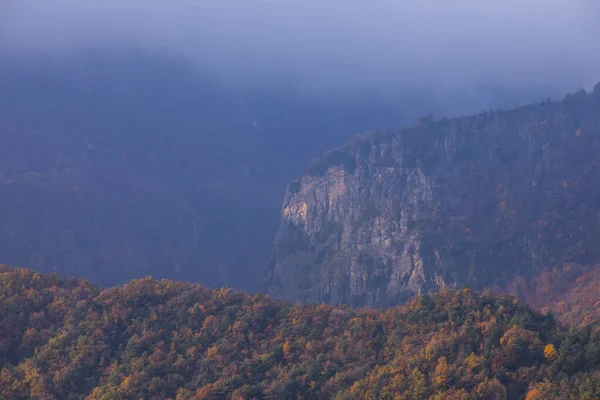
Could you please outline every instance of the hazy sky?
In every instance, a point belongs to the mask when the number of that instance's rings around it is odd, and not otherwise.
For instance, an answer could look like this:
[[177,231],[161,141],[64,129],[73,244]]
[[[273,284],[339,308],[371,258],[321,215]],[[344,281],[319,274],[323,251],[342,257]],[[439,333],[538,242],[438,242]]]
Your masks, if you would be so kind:
[[600,0],[246,0],[0,0],[0,51],[19,50],[52,51],[100,45],[134,44],[167,49],[187,56],[218,71],[226,78],[247,81],[266,79],[292,80],[309,86],[327,88],[387,88],[427,85],[460,86],[466,83],[506,82],[511,84],[561,82],[568,88],[579,85],[588,86],[600,80],[600,29],[597,23],[600,12]]

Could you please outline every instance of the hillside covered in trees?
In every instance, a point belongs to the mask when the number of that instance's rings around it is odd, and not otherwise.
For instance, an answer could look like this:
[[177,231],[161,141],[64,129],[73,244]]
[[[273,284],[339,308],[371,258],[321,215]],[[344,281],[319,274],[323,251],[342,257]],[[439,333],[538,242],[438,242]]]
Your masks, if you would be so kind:
[[103,290],[85,281],[64,279],[27,270],[0,267],[0,399],[41,399],[302,399],[594,399],[600,397],[600,326],[589,326],[568,330],[557,323],[552,315],[541,315],[510,296],[494,296],[489,292],[479,294],[470,289],[445,290],[434,296],[420,296],[401,308],[379,311],[322,305],[294,305],[272,300],[262,294],[251,296],[226,290],[209,290],[199,285],[147,279],[133,281],[123,286]]

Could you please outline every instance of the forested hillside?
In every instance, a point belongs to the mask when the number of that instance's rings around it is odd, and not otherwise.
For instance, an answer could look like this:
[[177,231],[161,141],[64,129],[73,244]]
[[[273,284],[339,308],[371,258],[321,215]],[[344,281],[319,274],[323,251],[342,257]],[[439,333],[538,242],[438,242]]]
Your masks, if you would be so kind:
[[195,284],[141,279],[122,286],[103,290],[84,281],[68,280],[27,270],[0,268],[0,398],[5,399],[158,399],[377,399],[593,399],[600,396],[600,328],[592,325],[569,331],[556,323],[552,315],[542,316],[512,297],[477,293],[470,289],[446,290],[434,296],[420,296],[402,308],[394,308],[384,312],[317,305],[291,305],[260,295],[250,296],[225,289],[210,290]]

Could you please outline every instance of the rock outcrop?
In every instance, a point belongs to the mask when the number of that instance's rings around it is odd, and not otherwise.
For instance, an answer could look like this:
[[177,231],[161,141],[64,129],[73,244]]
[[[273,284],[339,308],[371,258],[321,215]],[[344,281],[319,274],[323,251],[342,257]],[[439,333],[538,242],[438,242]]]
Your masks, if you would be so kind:
[[556,102],[549,101],[507,111],[486,112],[476,116],[435,121],[428,117],[420,119],[415,127],[394,134],[380,133],[357,136],[342,148],[330,152],[312,163],[301,178],[289,185],[282,207],[280,228],[276,238],[268,288],[271,295],[289,300],[320,301],[358,306],[386,306],[400,303],[416,293],[433,291],[447,285],[466,284],[479,288],[504,284],[517,275],[526,276],[565,262],[594,263],[600,260],[600,85],[590,94],[581,91]]

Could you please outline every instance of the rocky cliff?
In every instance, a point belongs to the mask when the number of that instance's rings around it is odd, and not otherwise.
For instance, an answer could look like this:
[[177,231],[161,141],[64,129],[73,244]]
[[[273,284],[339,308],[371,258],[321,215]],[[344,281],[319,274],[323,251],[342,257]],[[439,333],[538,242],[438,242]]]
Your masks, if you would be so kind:
[[464,283],[478,288],[504,284],[516,275],[527,276],[567,261],[590,263],[599,261],[600,229],[600,83],[591,94],[581,91],[558,101],[548,101],[507,111],[486,112],[476,116],[435,121],[424,117],[413,127],[395,134],[381,133],[362,135],[313,162],[301,178],[289,185],[282,207],[280,228],[275,241],[273,262],[270,271],[268,291],[271,295],[289,300],[339,302],[360,306],[385,306],[399,303],[415,293],[436,290],[444,286]]

